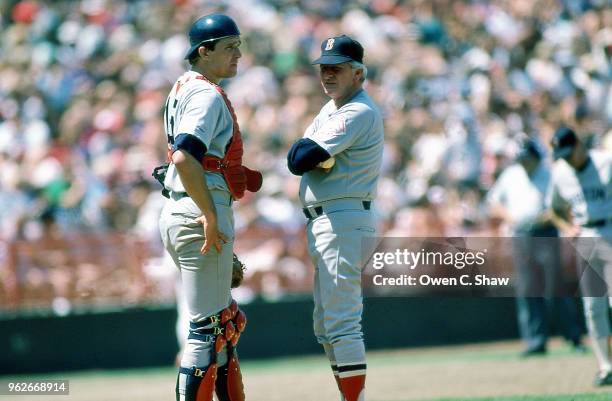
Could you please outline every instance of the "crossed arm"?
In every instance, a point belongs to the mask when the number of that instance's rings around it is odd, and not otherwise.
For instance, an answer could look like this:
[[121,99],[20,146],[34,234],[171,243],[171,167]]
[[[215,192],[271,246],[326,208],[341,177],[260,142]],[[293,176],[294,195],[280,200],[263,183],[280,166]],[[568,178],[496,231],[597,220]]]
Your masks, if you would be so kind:
[[300,176],[309,171],[317,167],[318,164],[330,158],[331,156],[328,152],[312,140],[307,138],[302,138],[293,144],[288,153],[287,160],[288,168],[292,174]]

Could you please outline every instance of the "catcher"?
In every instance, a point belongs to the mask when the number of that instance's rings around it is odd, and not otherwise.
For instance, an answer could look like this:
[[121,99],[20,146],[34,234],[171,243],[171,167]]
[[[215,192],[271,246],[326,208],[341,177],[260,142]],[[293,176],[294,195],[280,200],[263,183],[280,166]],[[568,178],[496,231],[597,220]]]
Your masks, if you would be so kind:
[[260,189],[262,182],[261,173],[248,169],[242,164],[243,144],[237,118],[230,100],[219,84],[222,79],[235,76],[241,53],[240,32],[235,22],[226,15],[216,13],[201,17],[192,24],[189,34],[190,46],[185,57],[193,67],[176,80],[166,100],[164,115],[165,131],[167,135],[169,165],[165,171],[163,185],[168,199],[161,213],[159,227],[164,245],[180,272],[181,284],[189,319],[189,334],[181,358],[176,387],[176,401],[211,401],[215,392],[219,401],[243,401],[245,396],[235,347],[247,320],[231,297],[234,231],[232,203],[242,198],[246,190],[254,192]]

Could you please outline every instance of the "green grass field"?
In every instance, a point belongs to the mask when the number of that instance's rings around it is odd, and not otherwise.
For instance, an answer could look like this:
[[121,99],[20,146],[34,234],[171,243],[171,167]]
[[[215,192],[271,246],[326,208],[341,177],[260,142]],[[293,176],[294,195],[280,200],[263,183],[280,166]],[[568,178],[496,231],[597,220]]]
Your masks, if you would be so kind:
[[[460,346],[394,350],[370,352],[368,364],[367,399],[371,401],[607,401],[612,401],[612,388],[600,389],[593,387],[592,380],[595,373],[594,355],[572,353],[563,343],[553,342],[548,356],[529,359],[518,359],[520,344],[516,342]],[[334,401],[339,399],[329,367],[323,356],[309,356],[257,361],[245,361],[242,365],[247,401]],[[0,396],[0,400],[63,401],[172,401],[176,370],[172,366],[164,368],[73,372],[61,374],[31,376],[27,378],[70,379],[70,396]]]

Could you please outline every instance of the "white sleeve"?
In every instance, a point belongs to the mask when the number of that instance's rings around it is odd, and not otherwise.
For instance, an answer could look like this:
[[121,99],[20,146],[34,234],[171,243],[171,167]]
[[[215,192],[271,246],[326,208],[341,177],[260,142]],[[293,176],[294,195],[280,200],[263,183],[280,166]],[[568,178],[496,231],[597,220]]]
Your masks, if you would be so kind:
[[185,100],[185,109],[182,115],[177,128],[177,136],[184,133],[194,135],[203,142],[207,149],[209,149],[222,113],[222,107],[225,107],[224,103],[220,96],[211,88],[207,88],[203,86],[199,86],[188,93]]
[[545,204],[548,209],[552,209],[556,212],[565,212],[568,206],[568,202],[562,197],[559,191],[558,179],[553,171],[551,178],[549,188],[546,194]]

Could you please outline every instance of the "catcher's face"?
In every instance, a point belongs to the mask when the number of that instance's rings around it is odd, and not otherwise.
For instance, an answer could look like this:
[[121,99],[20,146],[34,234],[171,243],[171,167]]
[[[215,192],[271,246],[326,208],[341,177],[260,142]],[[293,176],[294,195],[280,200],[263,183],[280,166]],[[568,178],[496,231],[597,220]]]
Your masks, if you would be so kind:
[[237,74],[238,60],[242,55],[239,48],[242,43],[239,36],[234,36],[221,39],[216,45],[214,50],[206,50],[203,59],[207,62],[205,67],[208,73],[207,78],[214,79],[230,78]]
[[344,63],[331,65],[323,64],[320,67],[320,75],[321,81],[325,94],[331,98],[337,101],[345,98],[354,92],[359,87],[361,70],[354,70],[349,63]]

